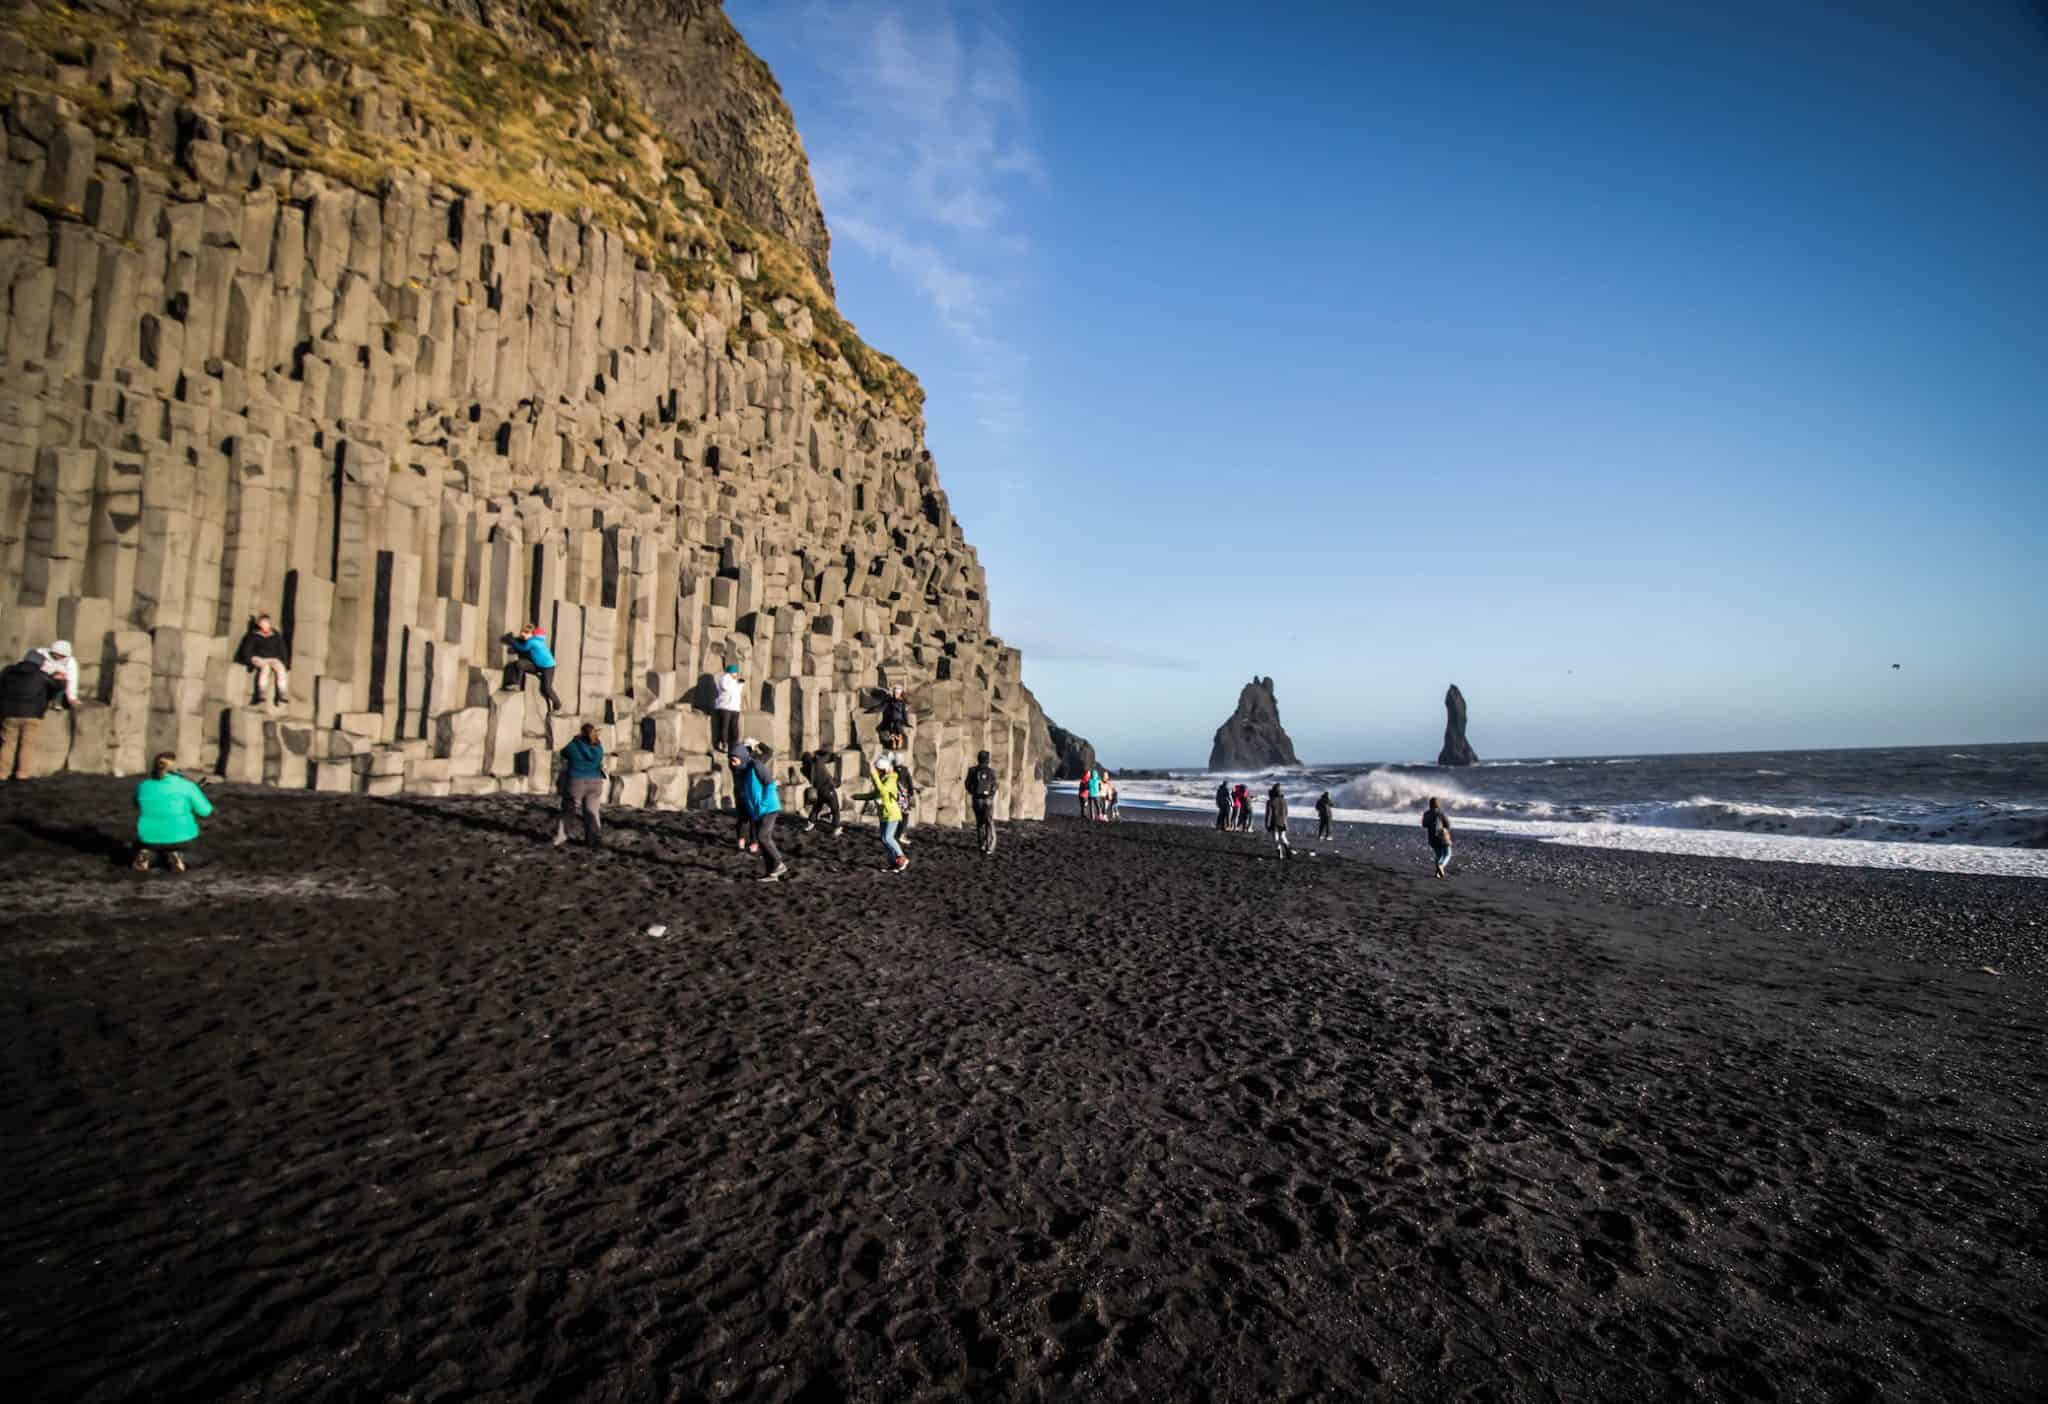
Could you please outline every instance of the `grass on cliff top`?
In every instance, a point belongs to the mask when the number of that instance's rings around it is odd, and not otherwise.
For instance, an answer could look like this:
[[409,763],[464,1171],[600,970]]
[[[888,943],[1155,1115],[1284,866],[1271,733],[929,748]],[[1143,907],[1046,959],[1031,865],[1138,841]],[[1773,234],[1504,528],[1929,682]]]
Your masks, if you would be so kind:
[[[225,129],[281,147],[290,161],[374,195],[393,179],[422,176],[535,215],[558,212],[594,219],[624,233],[630,247],[668,280],[687,314],[702,315],[717,281],[735,276],[733,250],[752,252],[759,270],[740,285],[754,327],[778,334],[815,378],[850,383],[899,416],[921,416],[923,388],[898,362],[863,344],[826,294],[802,249],[727,209],[722,194],[641,103],[631,84],[588,48],[582,0],[553,0],[526,8],[533,27],[517,34],[484,30],[433,7],[393,2],[387,16],[370,18],[335,0],[139,0],[145,31],[164,41],[160,61],[145,66],[127,26],[104,14],[55,3],[4,12],[0,24],[19,32],[31,49],[79,70],[113,54],[125,79],[161,85],[182,100],[218,96],[214,114]],[[104,156],[131,165],[151,165],[157,154],[126,131],[132,102],[73,76],[22,85],[60,93],[78,105],[105,143]],[[783,297],[809,308],[818,339],[800,344],[770,307]],[[357,107],[396,94],[398,107],[359,116]],[[317,61],[299,80],[289,75],[300,55]],[[409,119],[413,133],[370,129]]]

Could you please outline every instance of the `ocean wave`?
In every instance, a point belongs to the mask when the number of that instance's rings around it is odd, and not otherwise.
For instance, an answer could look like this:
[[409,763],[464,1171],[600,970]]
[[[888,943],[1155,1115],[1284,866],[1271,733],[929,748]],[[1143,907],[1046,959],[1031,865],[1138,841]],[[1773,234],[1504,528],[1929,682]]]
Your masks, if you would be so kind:
[[1610,821],[1624,825],[1725,831],[1835,839],[1858,839],[1887,842],[1945,843],[2000,847],[2048,847],[2048,814],[2037,809],[1984,803],[1947,808],[1917,815],[1888,815],[1814,807],[1792,807],[1726,801],[1703,795],[1674,803],[1617,807]]

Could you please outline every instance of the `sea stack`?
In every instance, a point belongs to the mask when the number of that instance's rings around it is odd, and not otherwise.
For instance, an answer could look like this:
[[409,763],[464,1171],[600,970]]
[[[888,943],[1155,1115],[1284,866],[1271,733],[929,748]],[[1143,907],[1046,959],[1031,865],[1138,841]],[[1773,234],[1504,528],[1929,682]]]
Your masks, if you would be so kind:
[[1261,769],[1274,766],[1298,766],[1300,762],[1279,719],[1272,678],[1255,678],[1242,689],[1234,713],[1215,733],[1208,768],[1213,771]]
[[1048,719],[1047,728],[1054,753],[1055,767],[1050,778],[1063,781],[1077,780],[1098,765],[1094,747],[1087,739],[1066,730]]
[[1467,714],[1466,702],[1459,688],[1454,684],[1447,689],[1444,703],[1447,715],[1444,743],[1437,762],[1438,766],[1469,766],[1477,763],[1478,759],[1466,736]]

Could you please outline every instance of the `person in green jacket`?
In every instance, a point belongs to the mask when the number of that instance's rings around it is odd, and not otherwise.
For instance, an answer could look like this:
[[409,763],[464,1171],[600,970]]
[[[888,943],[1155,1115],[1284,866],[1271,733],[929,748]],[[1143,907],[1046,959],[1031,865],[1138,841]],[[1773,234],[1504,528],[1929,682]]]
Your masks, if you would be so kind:
[[211,816],[214,808],[201,788],[176,771],[176,755],[166,752],[154,757],[152,776],[138,784],[136,792],[138,850],[132,866],[137,871],[148,871],[154,853],[161,853],[174,873],[186,870],[180,849],[199,838],[198,819]]
[[586,847],[601,847],[602,807],[609,783],[605,768],[605,755],[595,723],[584,723],[560,754],[562,765],[560,778],[561,806],[560,816],[552,842],[556,847],[568,842],[567,825],[572,817],[580,815]]

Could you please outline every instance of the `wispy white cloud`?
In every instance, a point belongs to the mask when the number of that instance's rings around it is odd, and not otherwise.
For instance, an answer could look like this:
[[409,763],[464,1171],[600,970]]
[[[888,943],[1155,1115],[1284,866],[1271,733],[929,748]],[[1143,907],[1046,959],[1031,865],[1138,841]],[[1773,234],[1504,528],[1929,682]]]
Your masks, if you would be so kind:
[[797,0],[784,7],[769,0],[746,8],[778,23],[781,38],[805,52],[827,110],[821,123],[800,111],[814,179],[835,240],[879,259],[930,305],[940,324],[960,341],[971,362],[977,415],[985,428],[1001,433],[1021,429],[1023,406],[1012,388],[1019,378],[1022,357],[1000,332],[1000,317],[1030,254],[1031,241],[1015,210],[1019,197],[1044,187],[1046,171],[1032,139],[1030,93],[1017,54],[1003,34],[993,8],[974,0]]

